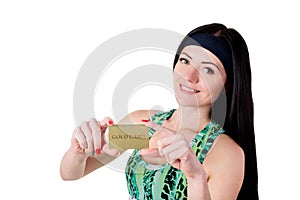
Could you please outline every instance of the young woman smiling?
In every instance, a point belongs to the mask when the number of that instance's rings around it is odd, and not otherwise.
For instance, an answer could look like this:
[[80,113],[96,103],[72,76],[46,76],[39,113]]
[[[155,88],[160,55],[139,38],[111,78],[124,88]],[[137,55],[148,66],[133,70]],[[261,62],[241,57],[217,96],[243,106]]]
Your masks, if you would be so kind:
[[[134,150],[127,163],[126,172],[127,183],[130,199],[186,199],[193,200],[220,199],[224,200],[241,199],[258,199],[257,180],[257,170],[255,140],[253,120],[253,104],[251,86],[251,71],[247,46],[243,38],[236,30],[228,28],[221,24],[209,24],[197,28],[188,33],[179,46],[174,61],[174,72],[173,77],[175,96],[179,107],[166,112],[147,110],[135,111],[124,118],[120,123],[141,123],[141,119],[150,129],[149,133],[150,141],[150,149]],[[84,123],[74,131],[71,146],[62,159],[61,168],[61,175],[63,179],[72,180],[80,178],[109,162],[120,154],[116,149],[109,149],[103,135],[107,126],[114,124],[110,118],[106,118],[98,122],[94,119]],[[227,108],[223,116],[218,114],[220,105]]]

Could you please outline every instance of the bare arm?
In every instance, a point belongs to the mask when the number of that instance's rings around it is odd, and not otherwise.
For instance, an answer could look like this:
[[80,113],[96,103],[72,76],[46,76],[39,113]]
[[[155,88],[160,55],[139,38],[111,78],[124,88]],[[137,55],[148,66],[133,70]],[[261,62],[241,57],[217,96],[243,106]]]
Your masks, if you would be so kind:
[[240,190],[243,181],[244,173],[244,152],[230,137],[224,134],[218,136],[212,147],[206,157],[203,164],[200,163],[198,159],[185,136],[188,132],[183,130],[177,132],[151,121],[149,122],[145,122],[145,125],[155,130],[152,140],[156,134],[161,136],[152,142],[158,144],[149,149],[144,149],[140,151],[140,155],[145,158],[158,158],[165,159],[171,166],[180,170],[185,174],[187,181],[187,194],[189,200],[232,200],[236,199]]
[[229,136],[225,135],[220,135],[214,146],[208,154],[203,164],[203,166],[206,171],[208,179],[207,181],[200,177],[200,178],[188,180],[189,200],[194,199],[199,199],[199,196],[201,190],[204,197],[200,199],[226,200],[232,200],[236,199],[240,190],[243,181],[244,173],[244,152]]
[[162,136],[156,140],[156,148],[140,150],[140,155],[145,158],[149,157],[156,158],[165,158],[173,167],[182,171],[185,175],[187,179],[188,189],[188,200],[232,200],[236,199],[243,181],[244,171],[244,154],[242,149],[228,136],[224,134],[219,136],[208,153],[203,164],[200,163],[185,136],[184,130],[177,132],[162,126],[153,122],[147,122],[144,124],[159,132],[153,133]]
[[[72,136],[71,142],[71,146],[64,155],[61,162],[60,171],[61,176],[63,180],[75,180],[80,178],[99,168],[112,161],[121,153],[116,150],[110,150],[103,137],[99,138],[99,133],[94,133],[100,130],[94,130],[92,122],[84,122],[81,126],[81,133],[78,134],[77,130],[75,129]],[[141,123],[141,119],[148,119],[158,111],[143,110],[139,110],[141,111],[136,111],[128,115],[119,122],[119,124],[137,123]],[[110,118],[105,118],[104,120],[98,123],[103,130],[104,132],[109,123]],[[101,148],[101,154],[97,154],[99,148]],[[96,154],[92,155],[91,152],[96,152]],[[83,140],[82,138],[87,138]]]
[[80,126],[75,129],[72,135],[71,143],[70,147],[64,155],[61,162],[60,171],[61,176],[63,180],[75,180],[80,178],[100,167],[104,165],[105,162],[110,162],[117,156],[119,152],[114,149],[109,149],[107,144],[104,138],[105,137],[103,133],[106,129],[109,124],[113,121],[109,118],[105,118],[104,120],[97,122],[94,118],[87,122],[83,122]]
[[80,153],[74,152],[70,147],[64,155],[61,162],[60,170],[61,176],[63,180],[76,180],[86,175],[112,161],[116,158],[116,156],[112,156],[103,152],[102,153],[102,154],[98,156],[98,155],[91,156],[87,155],[89,154],[83,155],[78,154]]

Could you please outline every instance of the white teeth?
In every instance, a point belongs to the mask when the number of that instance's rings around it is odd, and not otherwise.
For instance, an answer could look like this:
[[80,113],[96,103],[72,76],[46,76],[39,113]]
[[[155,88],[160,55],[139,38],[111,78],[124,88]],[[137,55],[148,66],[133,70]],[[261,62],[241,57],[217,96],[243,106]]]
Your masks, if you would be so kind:
[[181,84],[181,88],[185,91],[190,92],[199,92],[199,91],[186,87],[182,85]]

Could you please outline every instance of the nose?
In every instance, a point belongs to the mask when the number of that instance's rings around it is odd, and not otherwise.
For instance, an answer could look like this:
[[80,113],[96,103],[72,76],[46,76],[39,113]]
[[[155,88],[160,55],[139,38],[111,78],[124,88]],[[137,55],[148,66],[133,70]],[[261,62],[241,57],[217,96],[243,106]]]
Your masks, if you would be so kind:
[[190,66],[186,68],[184,74],[183,72],[183,77],[189,82],[193,83],[197,83],[199,82],[199,78],[200,74],[198,70],[198,68],[197,70],[194,66]]

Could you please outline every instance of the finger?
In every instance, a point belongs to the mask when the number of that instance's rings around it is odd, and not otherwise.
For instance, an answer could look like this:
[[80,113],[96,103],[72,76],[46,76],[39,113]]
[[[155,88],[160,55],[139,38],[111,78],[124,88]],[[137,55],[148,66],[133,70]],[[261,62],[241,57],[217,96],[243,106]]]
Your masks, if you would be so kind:
[[90,119],[89,124],[90,129],[91,129],[93,141],[94,148],[97,155],[99,155],[101,153],[101,149],[102,143],[101,138],[102,138],[100,126],[99,128],[98,123],[95,118],[91,118],[93,119]]
[[167,158],[166,156],[167,161],[171,164],[177,161],[177,160],[181,160],[182,156],[186,153],[188,148],[187,148],[183,147],[185,148],[180,148],[176,149],[173,151],[169,152]]
[[83,131],[86,139],[88,152],[92,155],[94,154],[94,146],[93,142],[92,133],[90,128],[88,124],[88,122],[83,122],[81,126],[81,128]]
[[106,133],[105,132],[108,126],[115,124],[114,123],[112,119],[108,117],[105,117],[102,121],[98,122],[98,125],[100,125],[102,133]]
[[162,133],[166,135],[175,135],[176,133],[175,131],[171,130],[160,125],[152,121],[147,121],[149,122],[145,122],[144,124],[149,127],[153,129],[158,133]]
[[109,145],[108,144],[104,144],[103,148],[102,149],[106,154],[116,157],[120,155],[120,153],[117,149],[113,149],[109,148]]
[[165,156],[165,152],[167,152],[171,151],[175,148],[177,144],[173,144],[175,139],[177,135],[175,135],[170,136],[166,136],[163,138],[158,140],[157,143],[157,147],[161,156]]
[[81,149],[86,149],[88,146],[86,142],[86,140],[83,132],[80,126],[78,127],[76,127],[75,132],[75,136],[79,144]]
[[141,156],[154,157],[160,157],[160,155],[158,149],[152,148],[150,149],[141,149],[139,152],[139,153]]
[[103,134],[103,138],[102,141],[104,140],[105,142],[102,148],[102,149],[105,153],[115,157],[119,156],[121,154],[120,151],[114,148],[112,148],[108,145],[110,145],[109,142],[109,137],[108,132],[106,132]]
[[102,142],[103,143],[104,143],[103,140],[104,140],[106,144],[109,144],[109,134],[107,130],[104,134],[101,135],[103,135]]
[[114,124],[113,120],[109,117],[105,117],[101,122],[101,125],[105,126],[104,125],[108,126],[109,125],[113,125]]
[[178,149],[188,149],[189,147],[189,145],[183,136],[176,134],[178,135],[167,137],[166,137],[157,141],[157,145],[160,153],[162,156],[168,157],[169,154],[174,151]]

